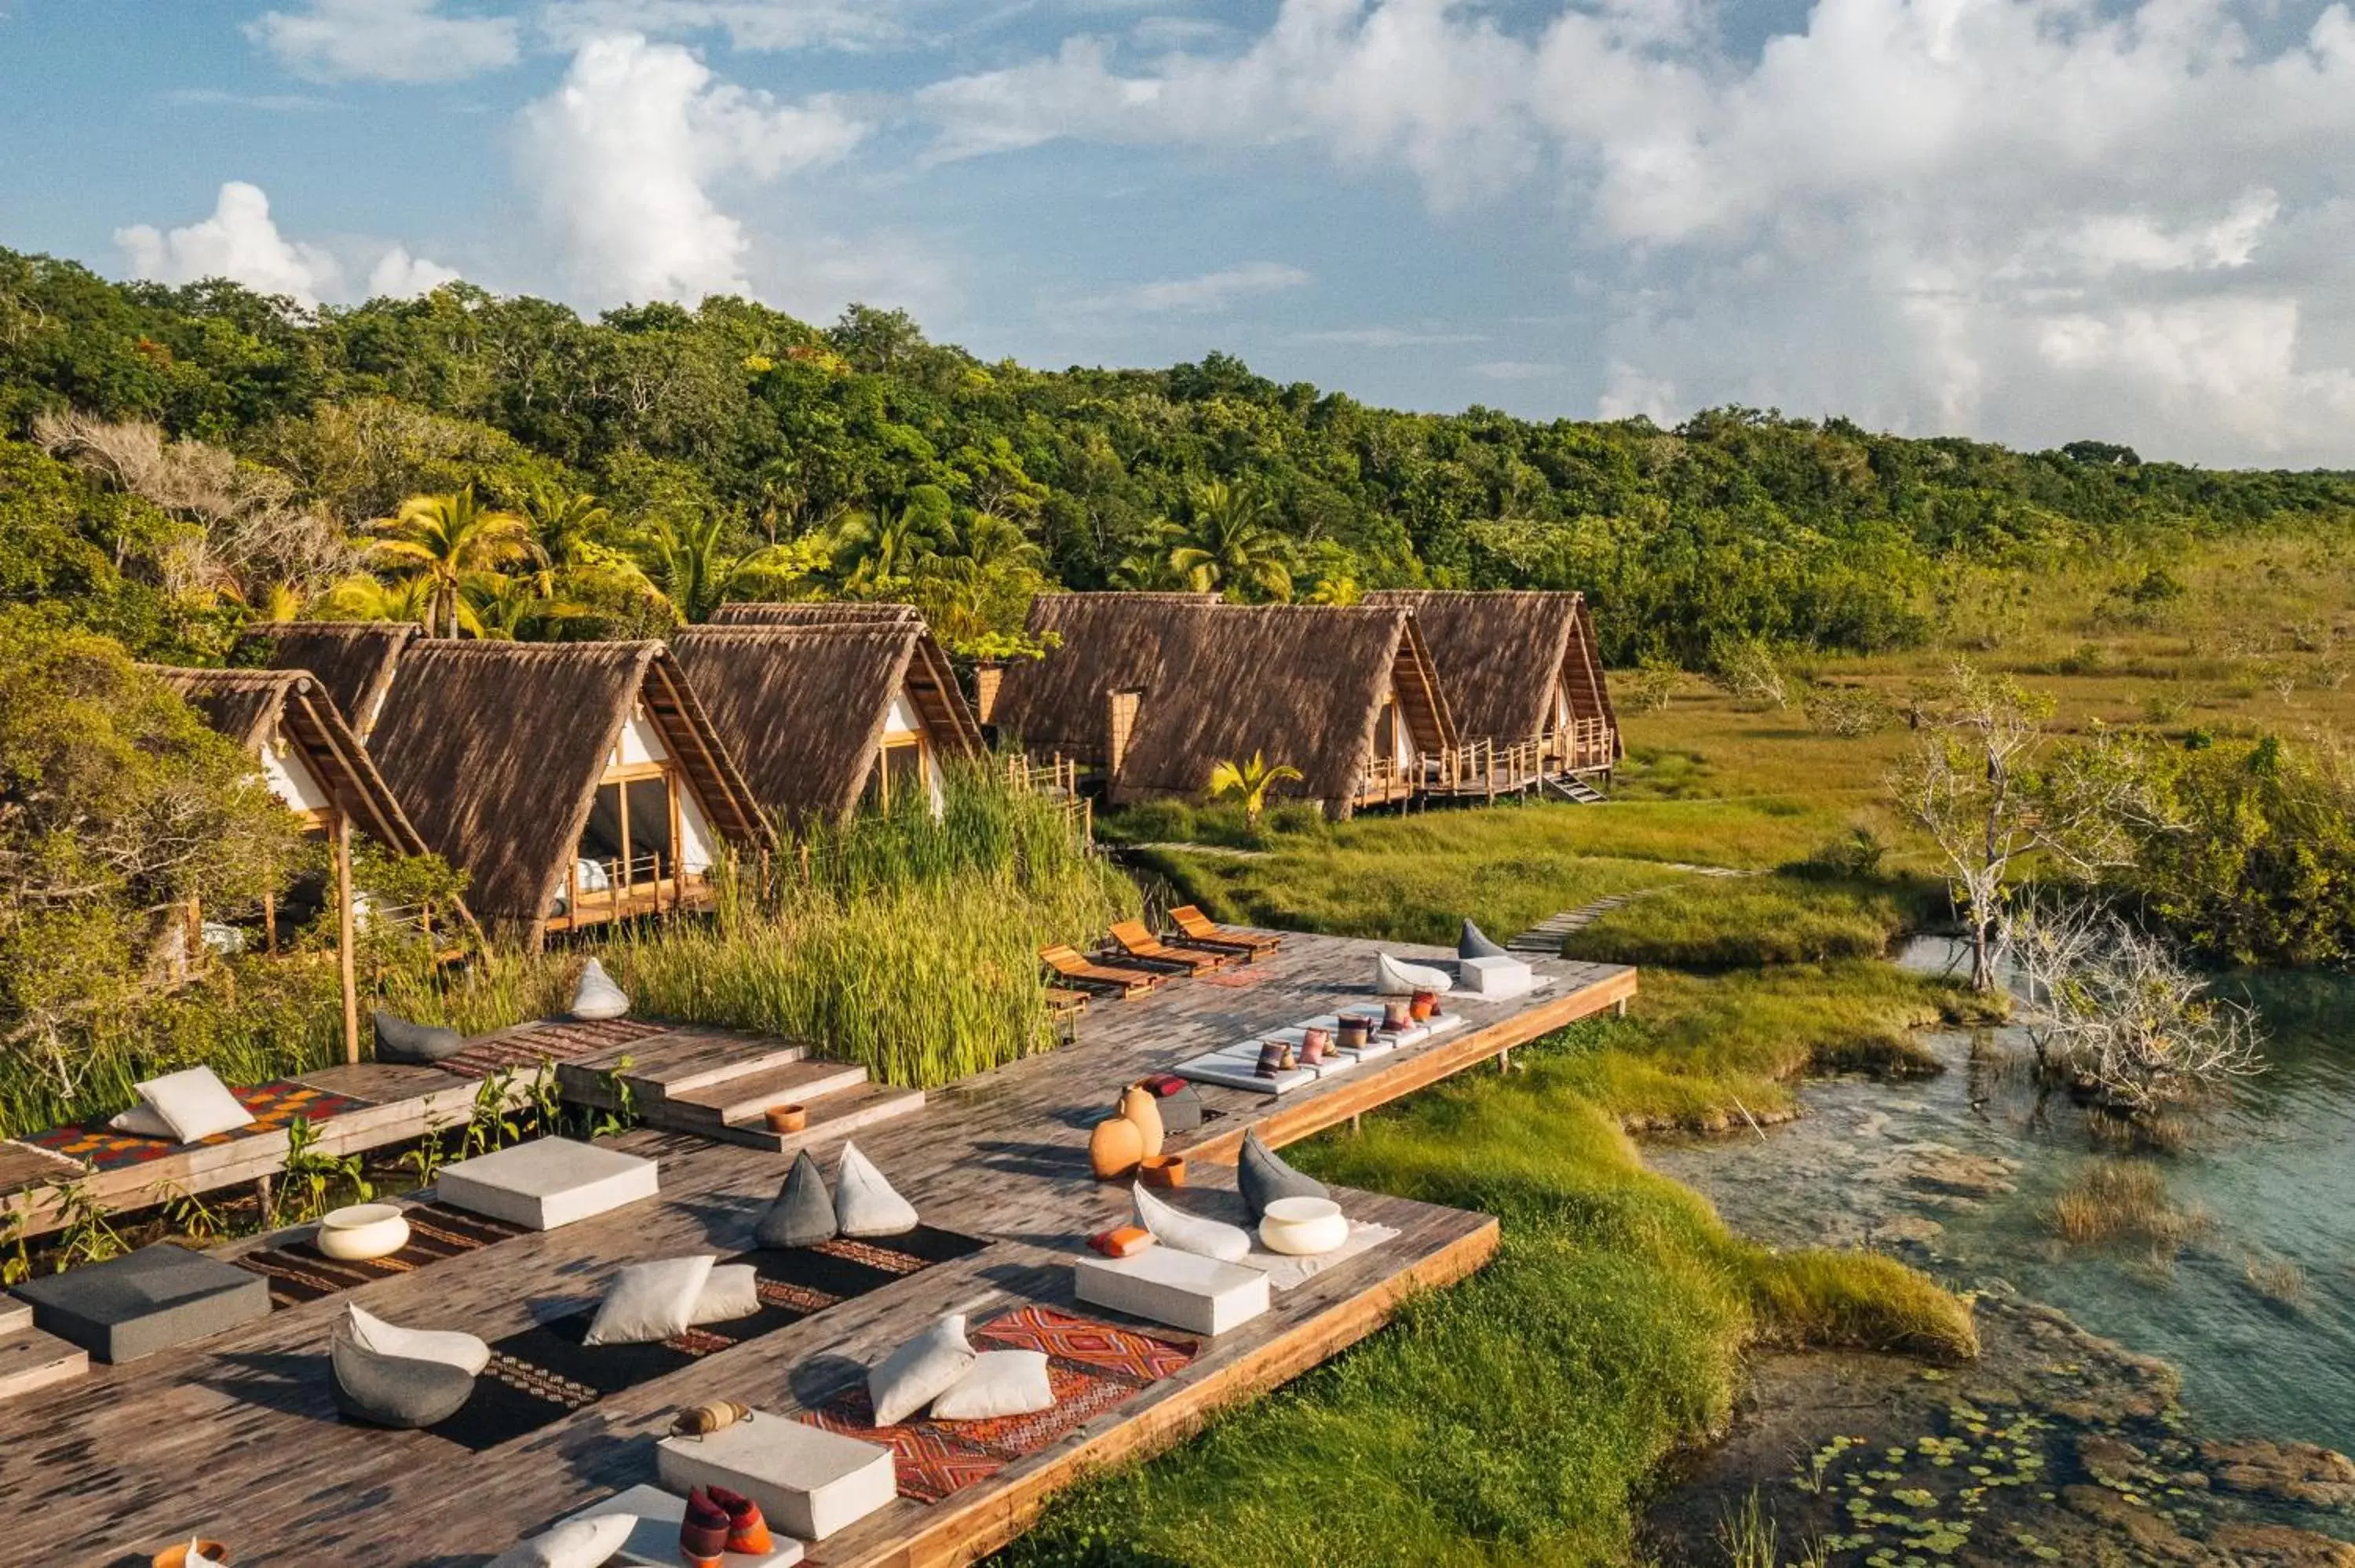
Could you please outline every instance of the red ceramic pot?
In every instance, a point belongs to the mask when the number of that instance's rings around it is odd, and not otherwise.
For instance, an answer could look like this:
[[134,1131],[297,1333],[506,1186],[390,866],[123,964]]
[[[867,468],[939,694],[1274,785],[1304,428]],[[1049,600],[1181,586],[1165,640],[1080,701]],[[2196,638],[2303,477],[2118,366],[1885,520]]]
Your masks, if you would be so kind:
[[1437,1011],[1437,994],[1431,991],[1416,991],[1410,1001],[1411,1018],[1419,1022],[1428,1020]]

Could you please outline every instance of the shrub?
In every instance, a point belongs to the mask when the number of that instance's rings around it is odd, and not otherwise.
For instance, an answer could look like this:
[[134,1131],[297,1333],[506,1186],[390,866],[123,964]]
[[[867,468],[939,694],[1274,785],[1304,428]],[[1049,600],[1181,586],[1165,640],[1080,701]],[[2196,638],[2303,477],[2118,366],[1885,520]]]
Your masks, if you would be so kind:
[[1778,868],[1786,874],[1819,881],[1862,881],[1879,876],[1889,847],[1870,827],[1859,825],[1852,827],[1847,835],[1826,842],[1804,858]]
[[1684,673],[1676,662],[1656,655],[1646,656],[1634,671],[1623,674],[1615,683],[1625,705],[1634,712],[1651,713],[1666,710],[1683,682]]
[[1711,679],[1736,699],[1779,709],[1787,706],[1787,686],[1772,651],[1764,641],[1753,636],[1721,635],[1710,641],[1710,666]]
[[1835,684],[1816,684],[1808,686],[1801,696],[1802,711],[1813,729],[1841,738],[1855,738],[1888,726],[1895,718],[1888,704],[1877,694],[1866,688]]

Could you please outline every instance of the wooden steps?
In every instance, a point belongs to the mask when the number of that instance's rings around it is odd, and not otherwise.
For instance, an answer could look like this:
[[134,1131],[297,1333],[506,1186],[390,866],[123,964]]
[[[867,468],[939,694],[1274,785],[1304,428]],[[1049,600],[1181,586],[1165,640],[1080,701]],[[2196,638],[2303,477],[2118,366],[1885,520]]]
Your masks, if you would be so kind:
[[782,1134],[771,1130],[757,1111],[747,1120],[728,1123],[711,1130],[695,1129],[714,1139],[787,1154],[920,1111],[925,1102],[924,1091],[861,1082],[855,1087],[837,1091],[813,1101],[806,1101],[810,1119],[802,1133]]
[[865,1085],[869,1075],[866,1067],[853,1064],[804,1060],[733,1075],[682,1093],[673,1090],[665,1096],[661,1125],[683,1131],[698,1131],[722,1125],[760,1119],[767,1107],[787,1104],[810,1105],[813,1101]]
[[0,1298],[0,1401],[84,1376],[90,1369],[87,1351],[34,1328],[30,1305],[12,1298]]
[[[915,1111],[925,1102],[922,1093],[871,1085],[865,1066],[815,1057],[806,1044],[720,1030],[683,1027],[633,1043],[624,1048],[557,1065],[559,1083],[566,1099],[613,1112],[622,1108],[616,1084],[625,1086],[632,1109],[651,1127],[752,1148],[788,1152]],[[809,1123],[800,1134],[779,1134],[767,1128],[763,1114],[770,1107],[799,1103],[809,1110]]]

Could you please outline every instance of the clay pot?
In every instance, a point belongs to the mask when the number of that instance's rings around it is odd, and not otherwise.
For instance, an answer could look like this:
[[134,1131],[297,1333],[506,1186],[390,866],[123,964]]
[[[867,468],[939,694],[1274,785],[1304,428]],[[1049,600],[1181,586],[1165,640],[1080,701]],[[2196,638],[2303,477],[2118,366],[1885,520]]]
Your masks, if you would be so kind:
[[1100,1181],[1120,1180],[1134,1171],[1145,1158],[1143,1134],[1136,1123],[1120,1115],[1096,1124],[1089,1142],[1089,1156],[1093,1175]]
[[1166,1139],[1166,1131],[1156,1097],[1139,1085],[1131,1086],[1123,1095],[1119,1107],[1121,1116],[1137,1126],[1142,1140],[1142,1158],[1148,1160],[1160,1155]]
[[[152,1559],[153,1568],[184,1568],[188,1562],[189,1543],[184,1542],[155,1553]],[[195,1544],[202,1558],[215,1563],[228,1564],[230,1561],[229,1549],[222,1542],[208,1540],[197,1540]]]
[[1368,1021],[1362,1017],[1353,1015],[1342,1018],[1339,1027],[1338,1046],[1345,1050],[1362,1050],[1368,1044],[1370,1032]]
[[1382,1027],[1386,1032],[1401,1032],[1410,1027],[1413,1020],[1411,1001],[1403,999],[1388,1001],[1384,1004],[1384,1018]]
[[1185,1185],[1187,1162],[1183,1156],[1147,1157],[1139,1166],[1139,1177],[1146,1185],[1158,1188],[1178,1188]]
[[1325,1060],[1330,1039],[1328,1032],[1323,1028],[1311,1026],[1304,1030],[1304,1038],[1299,1049],[1300,1059],[1305,1065],[1313,1065],[1320,1064]]
[[1420,1022],[1428,1020],[1437,1010],[1437,994],[1431,991],[1416,991],[1410,1000],[1410,1013],[1413,1021]]
[[764,1118],[770,1130],[781,1134],[793,1134],[802,1132],[807,1127],[808,1114],[805,1107],[797,1103],[768,1107],[764,1112]]

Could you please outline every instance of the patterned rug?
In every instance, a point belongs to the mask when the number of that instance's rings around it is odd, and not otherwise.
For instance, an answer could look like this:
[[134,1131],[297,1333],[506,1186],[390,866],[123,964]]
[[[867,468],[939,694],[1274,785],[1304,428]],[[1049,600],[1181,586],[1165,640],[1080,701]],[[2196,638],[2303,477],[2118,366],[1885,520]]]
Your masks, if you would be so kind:
[[60,1127],[30,1135],[22,1140],[58,1154],[85,1161],[93,1171],[110,1171],[144,1164],[188,1148],[219,1146],[250,1137],[283,1130],[298,1116],[316,1123],[346,1112],[367,1107],[370,1102],[325,1091],[292,1080],[282,1079],[230,1091],[255,1118],[247,1126],[186,1144],[117,1132],[108,1127],[104,1118]]
[[896,1455],[899,1494],[919,1502],[936,1502],[1058,1440],[1086,1422],[1118,1406],[1148,1385],[1183,1371],[1199,1353],[1194,1346],[1139,1333],[1050,1308],[1031,1306],[1000,1317],[975,1330],[969,1338],[976,1350],[1028,1350],[1047,1353],[1054,1404],[1043,1412],[961,1423],[920,1419],[886,1427],[874,1425],[872,1405],[865,1387],[854,1388],[797,1420],[893,1448]]
[[329,1259],[308,1241],[251,1252],[230,1260],[240,1266],[268,1277],[272,1306],[281,1308],[319,1299],[376,1280],[410,1272],[524,1233],[527,1228],[439,1204],[424,1204],[403,1210],[410,1230],[410,1243],[395,1253],[378,1259],[353,1261]]
[[536,1066],[542,1062],[570,1062],[670,1032],[672,1025],[644,1020],[626,1018],[594,1022],[553,1022],[505,1032],[473,1043],[458,1054],[433,1064],[437,1067],[464,1077],[482,1078],[502,1071]]
[[760,1338],[926,1268],[980,1251],[986,1242],[922,1225],[908,1234],[868,1240],[836,1239],[808,1249],[753,1251],[720,1261],[752,1264],[758,1276],[762,1310],[746,1318],[699,1327],[670,1340],[643,1344],[589,1347],[582,1342],[596,1313],[592,1307],[508,1336],[491,1346],[492,1359],[465,1407],[429,1431],[478,1453],[521,1436],[607,1396],[693,1365],[707,1356]]

